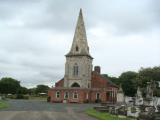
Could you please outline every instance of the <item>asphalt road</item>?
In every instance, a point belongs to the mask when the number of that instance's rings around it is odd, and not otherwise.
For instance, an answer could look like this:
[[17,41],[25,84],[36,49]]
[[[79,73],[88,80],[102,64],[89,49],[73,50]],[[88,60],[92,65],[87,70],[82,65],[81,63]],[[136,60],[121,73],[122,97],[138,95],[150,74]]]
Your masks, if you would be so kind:
[[44,101],[37,101],[19,100],[9,100],[8,102],[10,105],[10,107],[6,109],[1,109],[0,112],[0,120],[97,120],[83,113],[86,109],[93,108],[93,106],[97,106],[94,104],[66,104],[58,103],[54,104],[52,103],[48,103]]

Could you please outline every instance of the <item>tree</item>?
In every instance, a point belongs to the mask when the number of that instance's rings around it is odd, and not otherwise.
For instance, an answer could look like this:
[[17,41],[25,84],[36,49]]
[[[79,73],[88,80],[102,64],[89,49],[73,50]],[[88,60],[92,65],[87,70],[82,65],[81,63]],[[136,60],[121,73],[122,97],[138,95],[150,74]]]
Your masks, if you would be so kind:
[[17,94],[28,94],[29,92],[29,90],[25,87],[21,87],[17,90]]
[[36,90],[35,89],[36,94],[41,93],[47,93],[49,89],[50,88],[46,85],[37,85]]
[[125,94],[125,95],[130,96],[134,96],[136,94],[137,86],[137,79],[136,79],[138,74],[136,72],[128,71],[129,72],[125,72],[120,75],[119,79],[122,86],[123,90]]
[[4,77],[6,78],[2,78],[0,81],[0,93],[5,94],[10,94],[8,93],[12,94],[16,94],[17,91],[20,87],[20,81],[16,80],[12,78]]
[[160,67],[154,67],[152,68],[141,68],[139,71],[139,73],[137,77],[138,83],[139,86],[143,88],[144,87],[146,87],[147,83],[147,82],[156,81],[160,81]]
[[28,88],[28,93],[31,95],[35,95],[36,93],[36,88],[30,88],[29,90]]
[[120,85],[120,81],[119,78],[115,77],[112,77],[107,74],[102,74],[102,76],[110,80],[117,85]]

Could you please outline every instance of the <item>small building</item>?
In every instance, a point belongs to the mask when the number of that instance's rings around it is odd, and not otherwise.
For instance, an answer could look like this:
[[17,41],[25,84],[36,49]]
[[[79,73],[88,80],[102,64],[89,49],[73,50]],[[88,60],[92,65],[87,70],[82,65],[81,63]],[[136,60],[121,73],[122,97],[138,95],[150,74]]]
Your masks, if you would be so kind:
[[113,83],[109,80],[101,75],[101,69],[99,66],[95,66],[93,71],[92,68],[93,64],[92,66],[93,57],[90,55],[89,48],[87,41],[86,32],[84,23],[83,19],[82,10],[80,10],[80,11],[75,32],[72,45],[70,50],[68,54],[66,54],[65,73],[64,77],[60,80],[55,83],[55,87],[51,88],[48,92],[48,96],[50,97],[50,101],[53,102],[75,103],[96,102],[112,102],[112,103],[116,102],[117,98],[116,99],[117,95],[118,87]]

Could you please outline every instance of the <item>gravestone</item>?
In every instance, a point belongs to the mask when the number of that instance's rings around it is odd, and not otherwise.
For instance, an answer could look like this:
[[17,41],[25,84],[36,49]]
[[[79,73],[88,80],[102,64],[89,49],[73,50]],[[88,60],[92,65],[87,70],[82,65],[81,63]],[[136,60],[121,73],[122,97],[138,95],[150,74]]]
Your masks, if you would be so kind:
[[147,82],[146,94],[146,98],[144,100],[144,105],[149,106],[153,106],[153,91],[152,86],[150,82]]
[[143,105],[143,100],[142,93],[139,87],[138,87],[136,96],[135,101],[135,105],[139,105],[137,106],[142,105]]
[[155,108],[150,106],[143,106],[145,107],[144,111],[141,111],[139,115],[138,120],[155,120]]
[[121,103],[124,104],[125,100],[124,93],[122,88],[121,85],[117,93],[117,103]]
[[118,115],[126,116],[127,115],[127,111],[126,106],[123,106],[123,105],[119,107],[118,110]]
[[127,112],[127,116],[137,118],[139,117],[139,113],[141,112],[139,107],[135,106],[130,106],[129,108],[128,106]]

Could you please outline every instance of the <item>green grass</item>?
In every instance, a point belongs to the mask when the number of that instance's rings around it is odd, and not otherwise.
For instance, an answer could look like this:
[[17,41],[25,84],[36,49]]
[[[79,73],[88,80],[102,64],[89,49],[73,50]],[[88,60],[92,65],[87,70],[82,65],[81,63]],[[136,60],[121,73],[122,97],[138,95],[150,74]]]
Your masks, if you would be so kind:
[[0,109],[5,108],[9,107],[8,106],[8,104],[4,101],[0,100]]
[[96,118],[100,120],[132,120],[129,118],[119,118],[115,116],[113,116],[107,113],[101,112],[99,112],[93,109],[90,109],[85,112],[85,113]]

